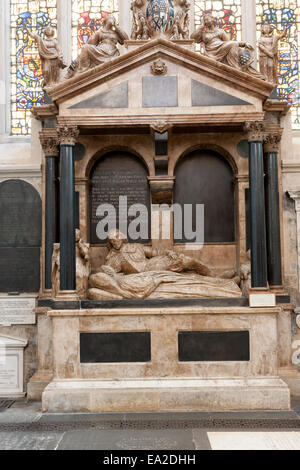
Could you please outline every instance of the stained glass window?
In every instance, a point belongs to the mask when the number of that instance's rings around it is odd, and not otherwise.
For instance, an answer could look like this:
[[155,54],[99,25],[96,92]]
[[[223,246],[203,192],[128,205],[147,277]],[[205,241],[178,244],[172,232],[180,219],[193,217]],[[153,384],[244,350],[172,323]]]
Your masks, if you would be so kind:
[[211,13],[218,18],[219,22],[219,26],[226,31],[229,36],[232,40],[241,40],[241,29],[242,25],[241,14],[241,0],[195,0],[195,25],[198,27],[202,22],[203,15],[207,13]]
[[101,25],[107,15],[113,13],[118,20],[118,0],[72,0],[72,48],[73,60],[77,57],[79,49],[87,42],[89,38]]
[[281,34],[286,27],[288,33],[279,43],[278,85],[276,93],[279,100],[287,102],[292,105],[292,124],[294,129],[300,129],[299,83],[299,65],[300,55],[299,51],[300,41],[300,1],[286,0],[269,1],[263,0],[257,0],[256,12],[257,16],[257,33],[260,38],[261,24],[270,23],[274,28],[274,34]]
[[26,31],[25,26],[33,33],[42,34],[47,25],[51,25],[56,26],[57,16],[56,0],[11,0],[10,4],[11,12],[11,133],[14,135],[21,135],[25,136],[30,134],[31,108],[42,104],[44,96],[42,85],[43,80],[40,60],[36,44],[34,40],[30,38]]

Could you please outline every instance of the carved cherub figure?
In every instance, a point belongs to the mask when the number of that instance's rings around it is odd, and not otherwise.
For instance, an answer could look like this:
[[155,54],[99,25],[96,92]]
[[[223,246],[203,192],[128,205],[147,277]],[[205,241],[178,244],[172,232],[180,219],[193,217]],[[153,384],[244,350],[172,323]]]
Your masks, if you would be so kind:
[[189,0],[174,0],[175,11],[175,15],[174,22],[172,30],[172,38],[177,40],[182,39],[189,39],[189,23],[190,19],[189,12],[191,4],[190,4]]
[[282,34],[278,35],[273,35],[273,28],[271,24],[264,24],[261,28],[261,37],[258,42],[260,71],[266,81],[276,84],[278,83],[277,68],[278,70],[278,42],[286,36],[287,30],[285,29]]
[[34,34],[25,26],[27,33],[37,44],[42,66],[42,70],[44,81],[44,88],[53,86],[60,82],[60,70],[66,68],[67,66],[64,62],[63,56],[61,52],[59,47],[58,42],[55,38],[55,30],[49,26],[45,28],[44,34],[45,38],[43,39],[39,34]]
[[[76,289],[77,293],[80,298],[85,298],[87,293],[88,285],[88,281],[91,269],[90,261],[90,257],[89,253],[90,245],[82,240],[80,230],[77,229],[75,237],[76,243]],[[52,259],[52,293],[53,297],[57,297],[59,293],[60,289],[60,244],[54,244]]]
[[247,259],[240,267],[240,271],[241,287],[243,295],[246,296],[248,295],[250,291],[252,286],[251,273],[251,254],[250,249],[247,253]]
[[89,253],[90,245],[82,240],[80,230],[76,228],[76,289],[78,294],[80,298],[85,298],[87,292],[88,286],[88,281],[91,269],[90,261],[90,257]]
[[131,3],[131,8],[133,15],[132,23],[131,38],[133,40],[137,40],[141,39],[146,41],[150,36],[147,24],[145,15],[148,2],[147,0],[133,0]]

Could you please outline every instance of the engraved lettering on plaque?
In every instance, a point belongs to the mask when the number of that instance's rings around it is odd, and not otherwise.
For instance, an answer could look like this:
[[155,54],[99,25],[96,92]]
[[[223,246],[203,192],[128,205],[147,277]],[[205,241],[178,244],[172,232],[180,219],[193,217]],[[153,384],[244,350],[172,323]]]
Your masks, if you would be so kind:
[[18,298],[0,297],[0,325],[36,324],[36,316],[34,311],[36,302],[36,298]]

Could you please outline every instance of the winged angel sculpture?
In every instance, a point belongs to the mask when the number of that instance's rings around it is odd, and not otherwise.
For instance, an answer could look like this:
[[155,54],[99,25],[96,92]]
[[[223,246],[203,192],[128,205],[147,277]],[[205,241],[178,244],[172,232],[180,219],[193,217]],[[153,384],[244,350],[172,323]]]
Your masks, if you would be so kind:
[[174,39],[176,40],[189,38],[189,16],[190,4],[189,0],[132,0],[131,7],[133,14],[133,19],[131,35],[131,40],[147,40],[162,36],[168,39]]

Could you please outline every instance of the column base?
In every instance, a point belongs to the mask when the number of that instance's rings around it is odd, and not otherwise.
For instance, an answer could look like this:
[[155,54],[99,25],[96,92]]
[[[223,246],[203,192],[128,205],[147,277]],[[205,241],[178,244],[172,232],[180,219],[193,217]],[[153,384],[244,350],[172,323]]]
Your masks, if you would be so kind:
[[53,375],[52,371],[46,370],[38,370],[33,376],[30,380],[27,386],[27,396],[28,400],[41,400],[43,392],[47,386],[51,381],[53,377]]
[[77,291],[70,290],[68,291],[59,291],[55,298],[57,300],[80,300],[80,298],[77,292]]

